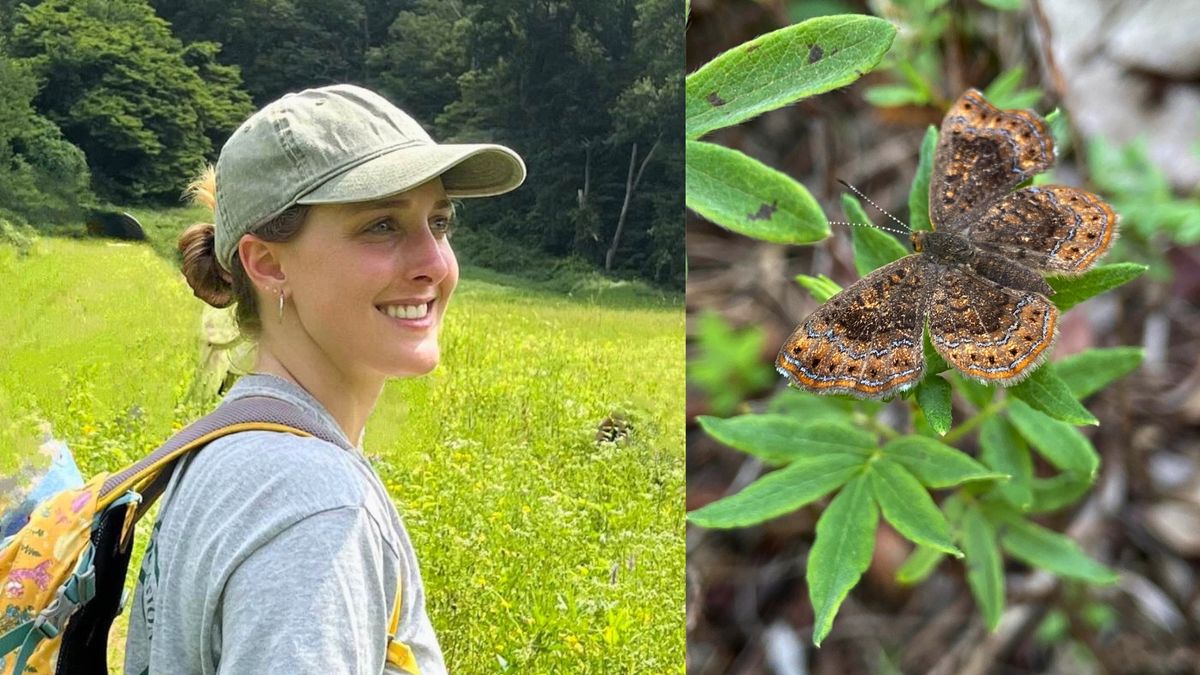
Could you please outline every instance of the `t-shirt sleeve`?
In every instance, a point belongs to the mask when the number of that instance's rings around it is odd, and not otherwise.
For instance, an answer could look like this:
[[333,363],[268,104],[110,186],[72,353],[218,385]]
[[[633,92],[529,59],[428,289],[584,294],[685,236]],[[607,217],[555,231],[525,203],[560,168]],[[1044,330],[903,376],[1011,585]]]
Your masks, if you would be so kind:
[[384,543],[375,522],[363,507],[341,507],[313,514],[283,530],[253,552],[230,574],[221,598],[220,635],[218,674],[266,673],[327,673],[333,675],[380,675],[386,659],[389,592],[385,587]]

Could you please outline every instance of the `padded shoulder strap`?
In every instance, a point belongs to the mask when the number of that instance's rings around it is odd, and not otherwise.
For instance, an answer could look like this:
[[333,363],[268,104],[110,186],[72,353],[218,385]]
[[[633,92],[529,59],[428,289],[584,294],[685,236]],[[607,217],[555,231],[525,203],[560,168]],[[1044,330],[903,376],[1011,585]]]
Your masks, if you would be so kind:
[[[110,495],[120,495],[141,479],[148,470],[157,465],[164,469],[172,465],[179,456],[226,435],[249,430],[273,430],[317,437],[346,449],[351,449],[342,439],[325,431],[295,405],[276,398],[264,396],[249,396],[224,403],[211,413],[197,420],[169,439],[155,451],[107,479],[100,490],[99,501],[103,504]],[[165,487],[170,471],[160,469],[158,478],[144,491],[139,516],[145,512]]]

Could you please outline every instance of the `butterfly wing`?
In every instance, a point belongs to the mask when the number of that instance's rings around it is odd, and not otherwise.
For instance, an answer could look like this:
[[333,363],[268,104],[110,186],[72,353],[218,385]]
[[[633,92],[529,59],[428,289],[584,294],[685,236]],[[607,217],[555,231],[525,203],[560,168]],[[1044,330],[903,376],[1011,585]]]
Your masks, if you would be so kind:
[[1045,122],[1031,111],[1000,110],[991,105],[978,90],[971,89],[964,93],[948,111],[943,121],[937,144],[930,184],[929,211],[935,229],[959,233],[973,220],[973,214],[983,209],[1023,181],[1049,168],[1054,160],[1053,138]]
[[810,315],[786,341],[776,361],[778,371],[802,388],[823,393],[847,393],[858,397],[882,398],[914,385],[921,379],[924,369],[922,342],[924,296],[927,281],[933,272],[926,256],[917,254],[904,257],[878,269],[836,295]]
[[1058,313],[1056,307],[1042,295],[1034,292],[1009,288],[957,267],[939,267],[929,293],[927,313],[930,336],[934,347],[947,362],[968,376],[988,383],[1011,384],[1029,374],[1044,357],[1054,340]]
[[1006,195],[989,206],[977,221],[968,225],[966,236],[980,248],[992,251],[1038,271],[1058,273],[1079,273],[1091,267],[1109,248],[1116,234],[1117,217],[1111,207],[1097,196],[1085,191],[1065,186],[1038,186],[1025,188]]

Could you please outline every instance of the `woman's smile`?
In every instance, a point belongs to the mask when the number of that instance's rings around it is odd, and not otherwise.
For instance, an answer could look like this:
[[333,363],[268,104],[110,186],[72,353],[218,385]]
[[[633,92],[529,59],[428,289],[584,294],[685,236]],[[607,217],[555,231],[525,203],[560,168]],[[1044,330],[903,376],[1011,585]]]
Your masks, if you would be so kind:
[[406,301],[377,305],[376,309],[381,313],[395,326],[407,330],[426,330],[434,326],[438,319],[438,314],[435,310],[437,300],[435,296],[427,300]]

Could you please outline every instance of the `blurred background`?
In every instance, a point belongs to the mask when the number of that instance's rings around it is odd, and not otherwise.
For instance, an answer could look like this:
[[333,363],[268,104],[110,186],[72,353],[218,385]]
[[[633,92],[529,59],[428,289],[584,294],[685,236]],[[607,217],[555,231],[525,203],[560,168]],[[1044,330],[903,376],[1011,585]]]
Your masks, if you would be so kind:
[[[837,178],[851,183],[903,220],[922,138],[966,87],[980,88],[999,107],[1061,112],[1060,145],[1051,181],[1096,191],[1120,213],[1121,236],[1104,262],[1136,261],[1150,266],[1142,277],[1064,314],[1054,359],[1095,347],[1138,345],[1146,352],[1142,367],[1086,401],[1101,425],[1082,429],[1102,456],[1101,474],[1088,497],[1040,522],[1073,538],[1122,575],[1119,585],[1102,589],[1061,582],[1006,559],[1007,606],[998,631],[986,633],[959,564],[944,563],[922,585],[901,587],[894,576],[912,545],[881,523],[871,568],[851,593],[821,650],[811,648],[812,612],[804,582],[804,560],[812,544],[819,504],[746,530],[709,530],[688,526],[688,661],[692,673],[1103,673],[1200,673],[1200,340],[1200,39],[1200,3],[1157,0],[918,0],[868,3],[837,0],[693,0],[686,39],[688,73],[727,49],[785,25],[826,14],[865,13],[888,19],[900,32],[881,65],[854,84],[708,135],[705,140],[741,150],[806,185],[831,220],[844,220]],[[736,492],[763,473],[762,464],[707,437],[694,422],[696,416],[761,412],[785,384],[770,365],[785,337],[818,305],[793,277],[824,274],[845,286],[856,278],[847,228],[834,225],[832,238],[815,246],[783,246],[742,238],[687,212],[688,268],[688,510]]]

